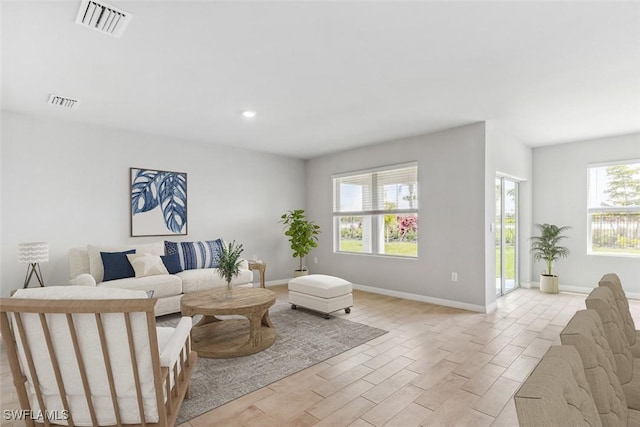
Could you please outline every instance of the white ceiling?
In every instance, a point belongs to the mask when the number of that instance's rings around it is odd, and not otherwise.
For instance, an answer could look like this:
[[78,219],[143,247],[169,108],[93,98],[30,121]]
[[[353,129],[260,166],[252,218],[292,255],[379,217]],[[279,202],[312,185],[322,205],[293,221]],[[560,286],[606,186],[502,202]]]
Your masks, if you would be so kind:
[[[2,1],[2,109],[169,136],[180,142],[191,140],[239,146],[262,151],[305,158],[394,138],[419,134],[479,121],[492,121],[514,137],[533,146],[558,143],[640,131],[640,2],[510,2],[289,1],[225,2],[203,1],[106,1],[135,16],[120,40],[74,24],[80,1]],[[80,99],[78,110],[67,110],[46,104],[50,93]],[[240,117],[243,109],[255,109],[259,115],[251,121]]]

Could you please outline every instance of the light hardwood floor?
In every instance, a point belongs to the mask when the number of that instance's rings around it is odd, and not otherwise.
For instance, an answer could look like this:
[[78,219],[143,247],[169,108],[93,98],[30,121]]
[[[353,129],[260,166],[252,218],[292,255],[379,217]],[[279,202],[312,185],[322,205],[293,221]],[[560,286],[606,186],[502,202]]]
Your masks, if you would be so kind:
[[[518,289],[498,300],[498,310],[487,315],[363,292],[354,291],[354,307],[350,315],[340,312],[337,316],[387,330],[387,334],[204,414],[179,427],[242,426],[351,426],[355,427],[384,426],[518,426],[512,396],[549,347],[559,343],[559,333],[576,311],[584,308],[585,295],[564,293],[554,295],[542,294],[533,289]],[[18,407],[4,351],[0,358],[1,400],[3,410]],[[286,285],[271,287],[281,300],[286,300]],[[640,300],[630,302],[633,318],[639,319]],[[2,420],[2,426],[19,426],[23,424]]]

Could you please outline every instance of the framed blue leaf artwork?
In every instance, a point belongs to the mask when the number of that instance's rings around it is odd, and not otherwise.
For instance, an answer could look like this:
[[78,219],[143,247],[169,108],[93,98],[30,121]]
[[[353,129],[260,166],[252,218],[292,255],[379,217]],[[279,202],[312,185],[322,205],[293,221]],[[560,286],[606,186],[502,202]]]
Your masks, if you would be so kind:
[[187,174],[185,173],[147,169],[130,168],[131,237],[150,236],[187,235]]

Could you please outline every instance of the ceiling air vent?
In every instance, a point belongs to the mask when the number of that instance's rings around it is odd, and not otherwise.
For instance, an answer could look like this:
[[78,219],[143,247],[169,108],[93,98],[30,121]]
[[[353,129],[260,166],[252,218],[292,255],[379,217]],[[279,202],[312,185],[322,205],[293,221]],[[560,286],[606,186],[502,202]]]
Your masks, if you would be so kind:
[[115,37],[120,37],[133,16],[127,12],[121,10],[101,2],[93,0],[82,0],[80,8],[76,19],[76,23]]
[[70,109],[75,109],[79,103],[80,100],[63,97],[57,95],[51,94],[49,98],[48,103],[51,105],[62,107]]

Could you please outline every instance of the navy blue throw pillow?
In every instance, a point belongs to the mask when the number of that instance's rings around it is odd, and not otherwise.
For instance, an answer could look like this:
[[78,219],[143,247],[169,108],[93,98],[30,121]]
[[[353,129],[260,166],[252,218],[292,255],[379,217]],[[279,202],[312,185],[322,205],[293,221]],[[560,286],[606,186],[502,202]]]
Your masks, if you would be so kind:
[[160,257],[166,268],[169,274],[175,274],[183,271],[178,253],[175,253],[170,255],[160,256]]
[[100,252],[104,267],[104,276],[103,281],[107,281],[131,277],[135,277],[135,272],[126,255],[129,254],[135,254],[137,250],[133,249],[122,252]]

